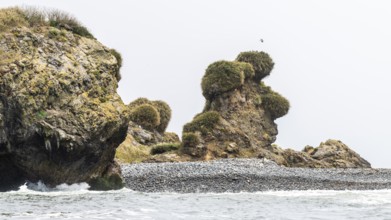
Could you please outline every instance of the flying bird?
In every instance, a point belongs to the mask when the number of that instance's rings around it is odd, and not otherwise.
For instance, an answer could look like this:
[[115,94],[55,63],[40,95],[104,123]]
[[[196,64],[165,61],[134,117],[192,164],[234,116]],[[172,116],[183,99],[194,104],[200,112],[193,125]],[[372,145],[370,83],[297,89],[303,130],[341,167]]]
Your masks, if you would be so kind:
[[263,43],[265,41],[262,39],[260,39],[261,43]]

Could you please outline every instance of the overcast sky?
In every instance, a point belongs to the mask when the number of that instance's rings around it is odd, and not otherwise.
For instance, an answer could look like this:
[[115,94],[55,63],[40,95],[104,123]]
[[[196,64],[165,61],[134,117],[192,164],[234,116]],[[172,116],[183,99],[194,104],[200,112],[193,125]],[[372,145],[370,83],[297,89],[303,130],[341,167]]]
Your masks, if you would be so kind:
[[[212,62],[223,59],[232,60],[242,51],[261,50],[268,52],[276,64],[271,76],[264,81],[291,101],[291,111],[284,117],[277,120],[279,134],[276,143],[282,147],[300,150],[306,145],[316,146],[330,138],[341,140],[369,161],[375,167],[391,167],[391,146],[390,142],[391,108],[390,100],[391,92],[391,28],[391,1],[329,0],[318,1],[308,0],[236,0],[199,0],[195,1],[173,0],[144,0],[140,1],[116,0],[104,1],[86,0],[1,0],[0,6],[30,5],[61,9],[75,15],[104,44],[121,52],[124,60],[124,65],[121,71],[123,77],[119,85],[119,93],[126,104],[139,97],[164,100],[173,108],[173,116],[168,130],[180,133],[184,124],[203,109],[204,99],[201,93],[200,82],[206,68]],[[261,37],[265,43],[260,42]]]

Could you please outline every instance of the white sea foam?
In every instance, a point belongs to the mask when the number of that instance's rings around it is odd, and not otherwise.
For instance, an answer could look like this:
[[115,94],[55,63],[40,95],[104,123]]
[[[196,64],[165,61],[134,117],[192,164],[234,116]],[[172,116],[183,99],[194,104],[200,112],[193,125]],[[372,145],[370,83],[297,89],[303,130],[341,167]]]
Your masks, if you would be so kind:
[[38,183],[32,183],[30,182],[23,185],[20,189],[20,190],[24,190],[26,188],[30,190],[41,192],[49,192],[68,191],[85,191],[89,189],[90,187],[88,184],[83,182],[84,183],[67,184],[65,183],[58,185],[54,187],[50,187],[46,185],[41,181],[36,182]]
[[95,191],[89,190],[90,186],[84,182],[81,183],[69,184],[64,183],[51,188],[41,181],[39,181],[35,183],[29,182],[24,184],[20,186],[18,190],[6,192],[12,194],[29,194],[34,195],[53,196],[57,196],[61,195],[65,196],[68,195],[91,194],[102,194],[100,193],[108,194],[112,194],[128,192],[132,192],[134,191],[126,188],[120,190],[100,191]]

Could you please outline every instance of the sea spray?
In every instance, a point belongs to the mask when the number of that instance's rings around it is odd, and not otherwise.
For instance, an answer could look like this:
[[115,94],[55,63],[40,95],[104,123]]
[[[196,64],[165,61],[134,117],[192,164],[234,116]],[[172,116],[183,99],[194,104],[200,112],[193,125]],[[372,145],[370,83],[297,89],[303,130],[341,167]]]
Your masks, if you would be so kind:
[[41,181],[39,181],[35,183],[29,182],[26,183],[27,189],[34,190],[32,191],[46,192],[65,191],[73,191],[88,190],[90,187],[87,183],[83,182],[82,183],[68,184],[64,183],[56,186],[54,187],[47,186],[46,184]]

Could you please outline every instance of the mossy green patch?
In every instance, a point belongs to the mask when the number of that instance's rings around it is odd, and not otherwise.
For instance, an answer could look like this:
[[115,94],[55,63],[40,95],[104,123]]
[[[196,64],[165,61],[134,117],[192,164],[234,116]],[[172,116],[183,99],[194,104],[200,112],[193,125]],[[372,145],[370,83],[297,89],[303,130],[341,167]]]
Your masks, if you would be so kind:
[[243,72],[246,79],[249,79],[254,77],[255,76],[255,72],[253,67],[250,63],[242,62],[237,61],[236,63],[237,63]]
[[170,121],[172,112],[171,113],[171,109],[167,103],[163,101],[158,100],[156,101],[152,101],[152,105],[158,110],[160,118],[160,123],[156,128],[157,131],[161,133],[164,133]]
[[139,106],[143,104],[151,104],[151,101],[146,98],[142,97],[138,98],[130,103],[128,104],[130,105],[128,105],[130,109],[132,109]]
[[110,49],[109,52],[115,57],[117,61],[118,69],[115,76],[118,82],[120,81],[122,77],[120,73],[120,69],[122,66],[122,57],[120,53],[116,50],[114,49]]
[[265,111],[269,113],[273,120],[281,117],[287,114],[289,110],[290,106],[289,101],[278,93],[274,92],[270,92],[272,93],[268,93],[261,96],[262,102],[262,106],[265,110]]
[[245,78],[242,67],[238,62],[222,61],[217,61],[217,62],[210,64],[206,70],[205,74],[203,77],[201,87],[202,85],[203,94],[206,99],[210,99],[217,95],[233,90],[242,86]]
[[260,80],[264,78],[269,75],[272,70],[274,66],[274,63],[270,56],[266,53],[261,51],[262,52],[256,51],[247,51],[249,52],[244,52],[240,53],[236,59],[237,61],[244,62],[248,63],[252,65],[255,72],[255,76],[254,79],[256,80]]
[[221,117],[219,113],[215,111],[209,111],[198,115],[190,122],[185,125],[184,124],[183,131],[184,133],[188,132],[192,132],[199,131],[203,134],[206,134],[214,129],[221,119]]
[[47,114],[47,112],[43,110],[41,110],[37,112],[36,115],[39,120],[44,119],[46,118]]
[[167,103],[163,101],[159,100],[155,101],[151,101],[146,98],[139,98],[129,104],[129,109],[134,109],[142,105],[147,104],[153,106],[157,110],[160,121],[158,125],[153,128],[157,131],[161,133],[164,133],[168,125],[171,118],[171,109]]
[[200,144],[200,137],[196,133],[190,132],[188,133],[183,133],[182,138],[182,146],[181,144],[182,149],[186,151],[186,148],[194,148],[198,145]]

